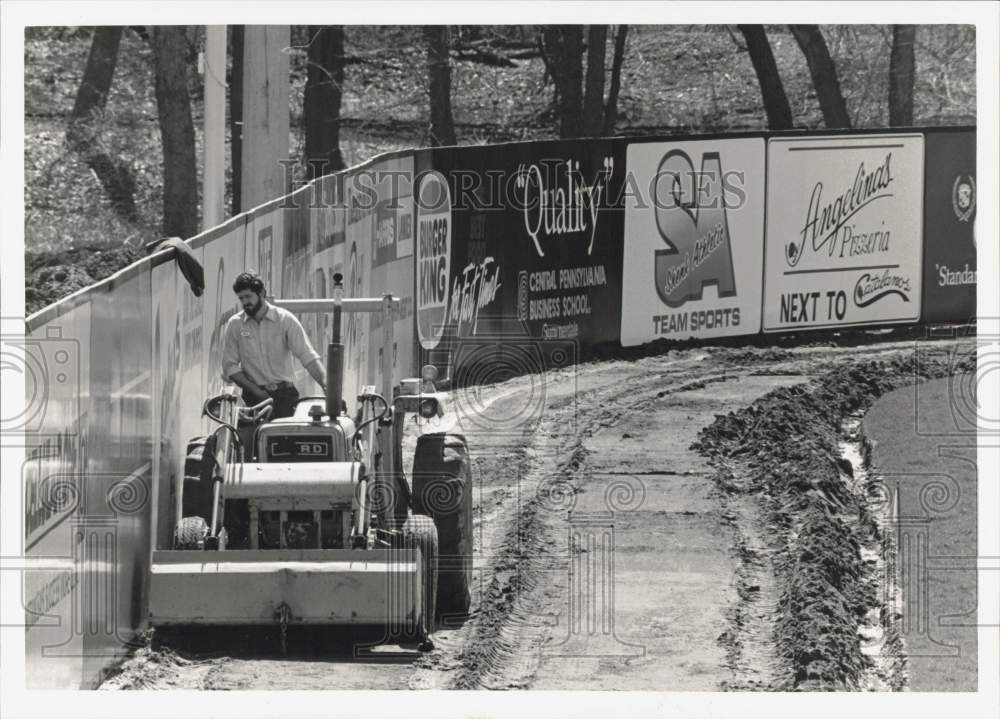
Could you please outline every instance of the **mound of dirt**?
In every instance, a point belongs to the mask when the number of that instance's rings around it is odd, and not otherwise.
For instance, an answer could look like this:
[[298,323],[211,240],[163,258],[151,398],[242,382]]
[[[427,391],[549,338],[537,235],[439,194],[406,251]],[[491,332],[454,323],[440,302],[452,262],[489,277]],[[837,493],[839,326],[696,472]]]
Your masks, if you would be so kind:
[[791,352],[777,347],[764,347],[760,348],[749,347],[721,350],[715,353],[719,360],[729,365],[738,366],[749,366],[761,363],[767,363],[783,361],[792,357]]
[[[863,498],[851,492],[845,480],[851,472],[840,457],[838,445],[841,425],[849,415],[868,408],[877,398],[894,388],[975,368],[974,356],[969,355],[956,362],[948,355],[913,354],[890,361],[856,363],[831,371],[810,385],[778,389],[745,409],[716,417],[715,422],[703,430],[692,448],[701,452],[718,468],[720,490],[755,495],[764,509],[771,541],[779,548],[774,567],[780,594],[773,625],[776,649],[794,670],[784,685],[770,688],[785,690],[839,690],[860,688],[863,673],[872,661],[860,652],[858,625],[877,601],[876,588],[865,581],[861,547],[879,533]],[[730,465],[735,461],[749,468],[749,483],[732,483]]]
[[134,246],[127,245],[115,248],[89,246],[69,249],[63,251],[27,252],[25,258],[25,291],[26,315],[30,315],[68,295],[107,277],[144,256],[143,250]]
[[218,662],[214,659],[198,659],[187,657],[168,648],[153,649],[149,643],[150,635],[148,634],[140,640],[146,643],[137,648],[129,657],[105,677],[99,688],[105,691],[140,690],[149,689],[203,689],[201,681],[205,676]]

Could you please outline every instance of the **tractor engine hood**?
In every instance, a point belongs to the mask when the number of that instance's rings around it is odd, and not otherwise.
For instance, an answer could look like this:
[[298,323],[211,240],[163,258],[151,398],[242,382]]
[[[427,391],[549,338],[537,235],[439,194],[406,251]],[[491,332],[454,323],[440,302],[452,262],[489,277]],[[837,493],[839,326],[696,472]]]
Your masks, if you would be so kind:
[[357,484],[364,475],[364,465],[360,462],[297,462],[293,463],[245,463],[241,472],[235,471],[230,474],[224,489],[225,499],[303,498],[307,497],[329,499],[338,504],[350,505],[355,497]]

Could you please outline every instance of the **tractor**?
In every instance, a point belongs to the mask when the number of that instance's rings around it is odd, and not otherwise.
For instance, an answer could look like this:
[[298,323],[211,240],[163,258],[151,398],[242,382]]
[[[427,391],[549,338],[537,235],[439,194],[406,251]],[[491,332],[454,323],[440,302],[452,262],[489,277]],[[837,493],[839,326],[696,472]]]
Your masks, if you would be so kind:
[[[433,648],[432,634],[439,619],[458,617],[468,613],[472,575],[472,488],[468,449],[455,417],[448,411],[448,394],[436,390],[437,370],[428,364],[419,377],[392,384],[393,313],[399,298],[343,298],[343,276],[336,274],[332,299],[274,300],[275,304],[297,312],[332,313],[333,335],[326,351],[327,385],[325,396],[301,397],[292,416],[271,420],[271,400],[246,407],[235,385],[225,384],[221,393],[204,401],[203,412],[217,427],[210,435],[189,441],[183,481],[174,508],[173,547],[152,552],[148,620],[153,629],[209,625],[251,626],[278,625],[283,649],[289,625],[379,625],[390,631],[386,636],[415,641],[422,652]],[[344,346],[340,338],[343,312],[382,312],[381,393],[375,384],[363,387],[354,417],[348,416],[344,394]],[[409,474],[403,468],[404,440],[413,457]]]

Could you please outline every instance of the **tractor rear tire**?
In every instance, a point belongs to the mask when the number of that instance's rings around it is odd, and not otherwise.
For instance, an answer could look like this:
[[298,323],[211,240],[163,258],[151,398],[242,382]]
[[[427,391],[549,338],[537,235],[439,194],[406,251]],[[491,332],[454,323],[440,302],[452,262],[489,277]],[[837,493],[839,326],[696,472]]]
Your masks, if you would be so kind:
[[174,549],[204,549],[205,541],[209,531],[208,525],[204,518],[197,516],[195,517],[185,517],[178,522],[175,528],[174,537]]
[[432,516],[438,535],[440,548],[437,608],[442,618],[467,616],[470,607],[473,576],[473,536],[472,503],[473,486],[470,462],[464,437],[457,435],[424,435],[418,440],[412,471],[414,514]]
[[421,557],[422,591],[422,610],[417,619],[417,625],[414,629],[418,639],[426,645],[435,627],[435,611],[438,577],[438,538],[437,531],[431,518],[419,515],[411,515],[402,526],[403,546],[408,549],[419,548]]

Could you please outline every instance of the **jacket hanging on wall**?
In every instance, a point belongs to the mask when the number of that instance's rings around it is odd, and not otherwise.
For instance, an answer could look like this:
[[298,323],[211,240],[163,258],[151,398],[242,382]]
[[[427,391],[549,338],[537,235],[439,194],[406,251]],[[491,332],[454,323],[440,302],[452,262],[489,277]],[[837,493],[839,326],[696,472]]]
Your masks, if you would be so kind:
[[187,243],[177,237],[172,237],[149,243],[146,247],[150,255],[163,250],[173,250],[173,258],[178,264],[194,295],[200,297],[205,287],[204,272],[202,265],[194,255]]

